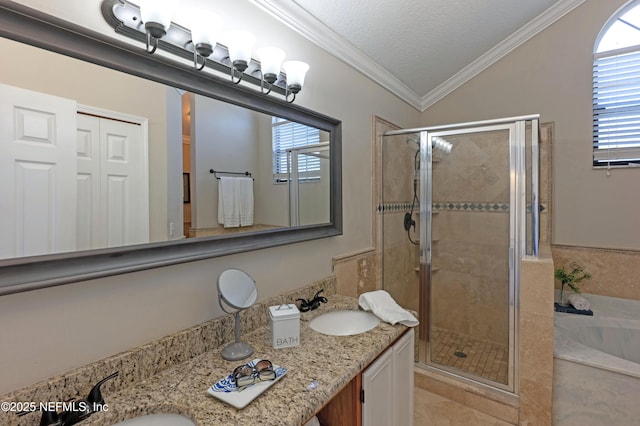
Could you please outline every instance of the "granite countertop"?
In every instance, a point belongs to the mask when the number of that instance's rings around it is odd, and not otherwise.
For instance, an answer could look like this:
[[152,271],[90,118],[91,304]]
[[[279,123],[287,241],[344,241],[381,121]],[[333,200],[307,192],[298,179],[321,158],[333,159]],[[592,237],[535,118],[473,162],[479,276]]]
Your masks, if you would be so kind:
[[[224,345],[173,366],[145,380],[136,383],[113,394],[102,392],[109,411],[95,414],[80,424],[87,425],[108,425],[141,415],[159,413],[172,413],[185,415],[200,425],[301,425],[313,416],[362,370],[408,329],[402,325],[392,325],[382,322],[371,331],[353,336],[331,336],[320,334],[309,328],[309,320],[330,310],[343,309],[358,309],[357,299],[335,294],[317,310],[301,314],[300,331],[301,344],[294,348],[272,349],[270,324],[263,325],[250,332],[243,330],[242,340],[254,346],[254,354],[246,360],[236,361],[224,361],[220,354]],[[287,369],[287,374],[241,411],[208,394],[206,389],[227,375],[237,366],[254,358],[267,359]],[[307,390],[307,386],[315,380],[319,384],[314,390]]]

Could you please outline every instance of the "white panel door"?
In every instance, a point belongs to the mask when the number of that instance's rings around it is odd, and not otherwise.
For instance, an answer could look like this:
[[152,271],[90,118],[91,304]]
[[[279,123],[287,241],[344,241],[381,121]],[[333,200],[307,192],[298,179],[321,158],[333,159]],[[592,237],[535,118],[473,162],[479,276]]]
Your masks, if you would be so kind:
[[393,359],[393,351],[391,348],[386,351],[372,364],[362,373],[362,387],[364,391],[364,401],[362,405],[362,421],[364,426],[391,426],[395,424],[394,417],[394,407],[395,403],[393,370],[394,366]]
[[106,233],[104,228],[101,224],[103,220],[100,205],[101,201],[100,196],[101,181],[100,168],[100,120],[93,116],[78,114],[77,119],[77,162],[78,166],[77,181],[77,233],[76,237],[78,250],[85,250],[102,247],[106,247]]
[[146,150],[146,144],[143,143],[141,126],[125,122],[106,119],[100,119],[101,178],[101,206],[106,223],[106,240],[108,247],[145,243],[149,242],[149,211],[148,172]]
[[71,251],[75,249],[76,205],[76,161],[75,157],[76,105],[75,101],[0,84],[0,258],[5,258]]
[[140,125],[132,123],[84,114],[78,114],[77,145],[78,171],[77,181],[78,195],[78,233],[77,237],[79,249],[102,248],[149,242],[147,157],[146,153],[147,145],[143,140],[143,133]]

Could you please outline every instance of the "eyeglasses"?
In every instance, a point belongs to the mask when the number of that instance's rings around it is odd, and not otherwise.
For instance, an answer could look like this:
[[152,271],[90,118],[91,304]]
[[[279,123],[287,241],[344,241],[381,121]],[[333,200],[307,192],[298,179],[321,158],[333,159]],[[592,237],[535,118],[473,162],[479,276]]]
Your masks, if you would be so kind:
[[253,366],[246,364],[236,367],[233,371],[232,376],[238,391],[242,391],[249,386],[259,381],[264,381],[273,380],[277,377],[272,364],[269,360],[260,360]]

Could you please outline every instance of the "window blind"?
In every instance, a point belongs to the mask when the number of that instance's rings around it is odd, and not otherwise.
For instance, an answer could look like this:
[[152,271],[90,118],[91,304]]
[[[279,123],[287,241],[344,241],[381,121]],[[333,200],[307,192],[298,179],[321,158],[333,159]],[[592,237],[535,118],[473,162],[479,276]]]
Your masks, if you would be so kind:
[[640,163],[640,51],[636,45],[634,48],[600,54],[594,56],[593,77],[593,162],[594,166],[616,165],[626,165],[630,163]]
[[[302,147],[308,145],[320,143],[320,133],[319,129],[294,122],[285,119],[274,117],[272,122],[273,165],[274,180],[282,182],[287,180],[289,172],[287,159],[288,155],[287,150],[293,148]],[[298,173],[301,178],[312,179],[318,179],[320,176],[320,159],[313,156],[303,155],[298,158]]]

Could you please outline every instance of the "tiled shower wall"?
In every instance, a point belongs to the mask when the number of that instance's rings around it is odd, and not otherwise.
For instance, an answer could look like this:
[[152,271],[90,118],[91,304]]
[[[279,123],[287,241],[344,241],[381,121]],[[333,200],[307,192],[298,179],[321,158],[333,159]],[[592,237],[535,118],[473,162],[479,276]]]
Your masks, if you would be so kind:
[[[381,266],[382,280],[387,291],[391,294],[401,306],[415,311],[419,310],[419,245],[411,243],[408,233],[404,228],[404,218],[406,213],[411,211],[413,196],[413,186],[415,167],[415,156],[420,146],[403,136],[386,137],[385,142],[381,144],[381,155],[380,164],[382,173],[381,190],[381,202],[376,205],[376,214],[381,220],[382,237],[384,241]],[[419,200],[415,201],[412,218],[415,222],[415,227],[409,231],[412,241],[419,242],[420,227],[419,210]],[[420,186],[418,182],[416,190],[419,197]]]
[[[553,259],[556,267],[567,266],[575,262],[580,265],[591,274],[591,279],[581,282],[579,287],[583,293],[637,300],[640,300],[640,250],[628,250],[552,245]],[[556,288],[560,288],[560,284],[556,282]]]

